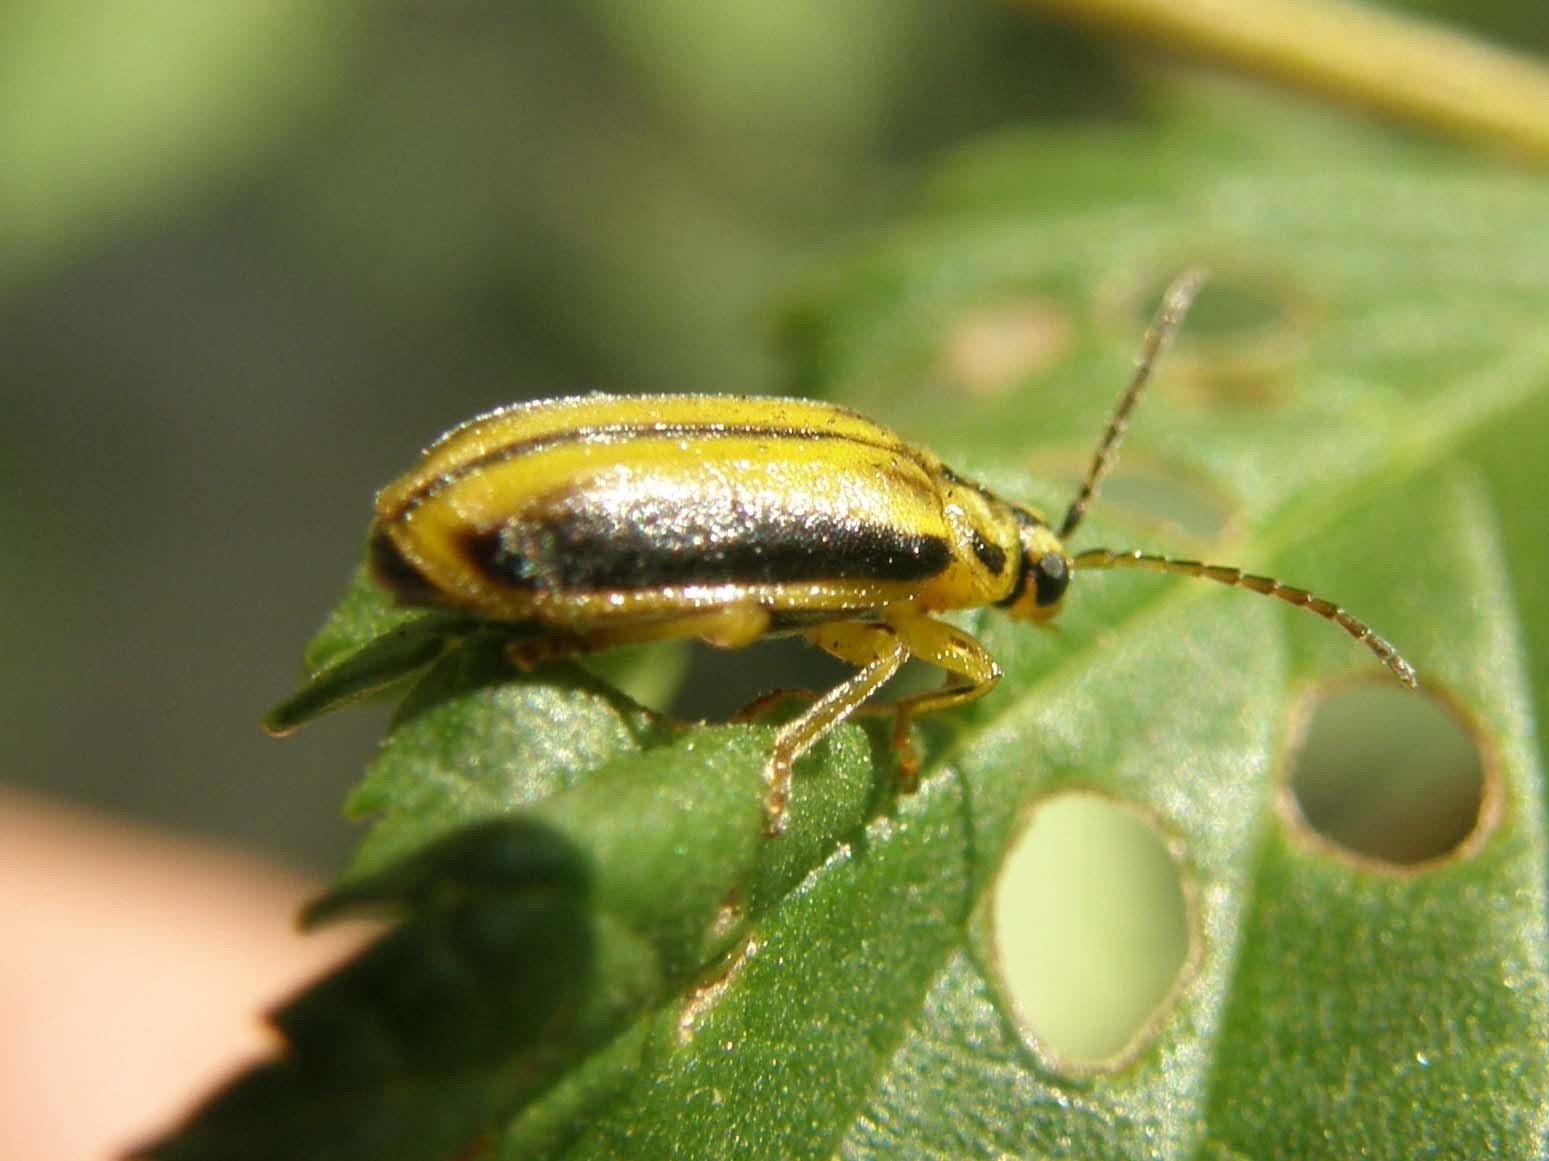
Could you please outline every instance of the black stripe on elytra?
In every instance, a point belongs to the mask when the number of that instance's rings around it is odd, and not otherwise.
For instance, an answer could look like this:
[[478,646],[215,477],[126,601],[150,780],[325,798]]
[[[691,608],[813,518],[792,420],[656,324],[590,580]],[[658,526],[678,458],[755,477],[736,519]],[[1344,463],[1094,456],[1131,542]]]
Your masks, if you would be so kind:
[[395,521],[436,495],[478,471],[524,456],[571,444],[602,446],[621,444],[641,439],[714,439],[741,438],[812,441],[821,439],[846,441],[904,456],[924,468],[911,448],[900,440],[893,442],[865,440],[850,432],[833,432],[803,428],[785,428],[761,425],[640,423],[584,426],[545,435],[495,448],[427,481],[421,488],[407,497],[391,512],[379,517],[385,521]]
[[890,527],[824,514],[740,514],[732,521],[682,508],[674,511],[647,498],[626,514],[571,511],[546,520],[514,522],[499,529],[467,535],[462,543],[468,562],[494,583],[525,590],[561,593],[644,590],[687,585],[773,585],[833,580],[920,581],[940,574],[952,561],[949,545],[942,538],[903,534]]

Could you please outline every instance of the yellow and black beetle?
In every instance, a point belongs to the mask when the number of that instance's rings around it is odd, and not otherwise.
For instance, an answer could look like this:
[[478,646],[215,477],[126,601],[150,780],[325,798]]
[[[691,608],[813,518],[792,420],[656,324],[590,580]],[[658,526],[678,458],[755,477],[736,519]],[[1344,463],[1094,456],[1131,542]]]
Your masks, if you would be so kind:
[[1015,617],[1044,623],[1057,613],[1072,575],[1080,570],[1134,567],[1198,576],[1273,596],[1330,620],[1367,646],[1408,686],[1414,672],[1386,642],[1330,601],[1233,568],[1097,548],[1072,555],[1064,546],[1110,466],[1130,411],[1200,283],[1192,271],[1172,285],[1079,493],[1057,532],[1033,509],[1007,501],[957,475],[933,455],[850,410],[811,400],[710,396],[587,396],[515,405],[478,417],[441,437],[416,468],[378,494],[369,548],[373,575],[405,605],[445,607],[538,629],[537,636],[512,648],[519,664],[647,641],[693,637],[734,649],[771,634],[797,634],[858,670],[778,731],[766,768],[769,832],[782,829],[793,762],[850,715],[914,656],[947,672],[944,687],[898,700],[894,738],[906,780],[915,774],[908,729],[916,716],[982,698],[1001,677],[997,662],[973,637],[932,617],[950,610],[993,605]]

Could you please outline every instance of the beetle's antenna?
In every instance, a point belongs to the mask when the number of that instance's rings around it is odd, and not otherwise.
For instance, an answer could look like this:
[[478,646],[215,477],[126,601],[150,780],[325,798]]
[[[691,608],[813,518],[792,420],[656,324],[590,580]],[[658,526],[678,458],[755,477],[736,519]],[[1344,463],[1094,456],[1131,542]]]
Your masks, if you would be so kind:
[[1290,587],[1274,579],[1246,573],[1238,568],[1164,557],[1137,551],[1118,552],[1100,548],[1079,552],[1072,561],[1075,570],[1093,569],[1135,568],[1207,579],[1232,587],[1242,587],[1306,610],[1336,625],[1352,638],[1366,647],[1408,688],[1417,688],[1418,680],[1413,668],[1394,647],[1365,624],[1331,602],[1299,588]]
[[1093,458],[1079,493],[1070,506],[1058,533],[1061,540],[1068,538],[1079,525],[1101,482],[1115,463],[1117,447],[1123,436],[1131,412],[1207,276],[1204,267],[1192,267],[1180,274],[1167,289],[1157,314],[1147,332],[1129,384],[1118,402]]

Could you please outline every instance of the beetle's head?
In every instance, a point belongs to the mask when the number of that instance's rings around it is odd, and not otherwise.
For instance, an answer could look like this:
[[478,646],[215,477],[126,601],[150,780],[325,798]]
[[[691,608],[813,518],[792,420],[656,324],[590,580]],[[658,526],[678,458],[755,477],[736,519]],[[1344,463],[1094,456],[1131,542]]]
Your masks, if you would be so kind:
[[1017,506],[1012,509],[1017,522],[1020,548],[1017,581],[1009,596],[998,604],[1013,617],[1041,622],[1051,619],[1059,610],[1073,570],[1072,561],[1060,540],[1042,519],[1031,510]]

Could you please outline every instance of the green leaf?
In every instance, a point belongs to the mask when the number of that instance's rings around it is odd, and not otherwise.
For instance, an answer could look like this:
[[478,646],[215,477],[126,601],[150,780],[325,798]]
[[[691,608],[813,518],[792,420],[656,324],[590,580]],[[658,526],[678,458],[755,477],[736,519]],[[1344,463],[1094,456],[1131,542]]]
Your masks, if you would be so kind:
[[395,604],[390,594],[373,580],[368,567],[360,566],[352,577],[340,602],[330,613],[323,626],[307,645],[303,655],[303,677],[310,681],[384,638],[435,619],[437,614],[424,610],[401,608]]
[[358,569],[343,599],[305,650],[301,688],[267,713],[262,723],[268,732],[282,736],[335,709],[389,689],[429,666],[468,625],[464,616],[431,611],[398,609],[364,567]]
[[705,965],[725,956],[770,904],[787,896],[813,865],[870,811],[874,786],[869,751],[850,737],[827,746],[820,798],[778,845],[764,839],[762,767],[772,733],[767,729],[704,729],[679,737],[580,672],[560,670],[557,681],[522,679],[509,668],[499,634],[466,637],[415,687],[356,801],[387,810],[346,883],[308,910],[313,923],[350,910],[390,908],[404,917],[389,935],[273,1016],[290,1047],[285,1057],[237,1079],[187,1130],[144,1151],[156,1157],[346,1157],[353,1156],[440,1157],[493,1124],[498,1116],[585,1068],[633,1069],[608,1055],[608,1044],[643,1014],[682,996]]
[[[497,1157],[1071,1156],[1075,1157],[1538,1156],[1549,1086],[1544,780],[1532,726],[1549,696],[1549,620],[1537,513],[1549,419],[1549,186],[1233,93],[1228,112],[1184,110],[1158,129],[1013,135],[981,145],[947,170],[926,213],[856,248],[801,299],[788,333],[800,382],[872,411],[1006,494],[1061,505],[1128,370],[1155,293],[1182,264],[1208,260],[1218,273],[1134,425],[1125,460],[1195,488],[1223,518],[1191,541],[1115,487],[1075,541],[1199,552],[1315,587],[1371,621],[1416,664],[1426,691],[1464,721],[1485,757],[1486,799],[1475,835],[1433,862],[1402,869],[1338,855],[1285,807],[1284,781],[1306,697],[1344,682],[1385,679],[1373,659],[1328,625],[1251,595],[1149,575],[1077,576],[1058,633],[1036,633],[990,612],[965,618],[1006,670],[994,695],[926,731],[920,791],[898,796],[883,735],[848,725],[798,766],[788,835],[761,837],[761,772],[769,726],[676,729],[575,668],[512,671],[498,632],[460,635],[408,695],[351,809],[378,819],[345,883],[313,913],[390,904],[404,919],[380,944],[280,1012],[288,1055],[237,1082],[154,1155],[346,1157],[441,1157],[476,1140]],[[1022,1026],[998,976],[999,939],[983,901],[1032,804],[1075,788],[1134,804],[1175,850],[1190,907],[1193,953],[1183,981],[1126,1055],[1104,1070],[1068,1066]],[[336,666],[380,637],[317,650]]]

